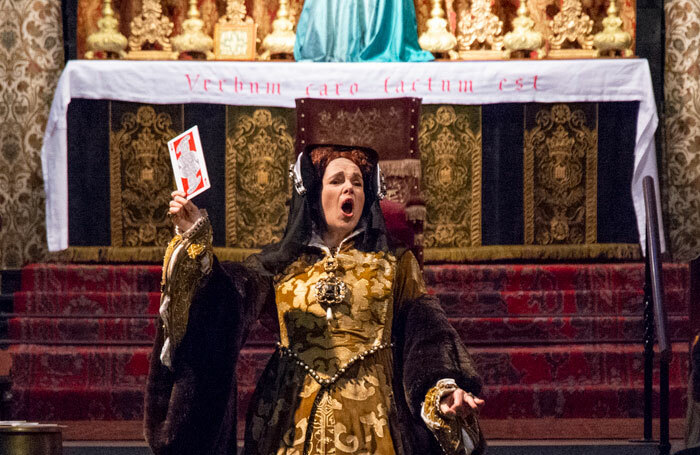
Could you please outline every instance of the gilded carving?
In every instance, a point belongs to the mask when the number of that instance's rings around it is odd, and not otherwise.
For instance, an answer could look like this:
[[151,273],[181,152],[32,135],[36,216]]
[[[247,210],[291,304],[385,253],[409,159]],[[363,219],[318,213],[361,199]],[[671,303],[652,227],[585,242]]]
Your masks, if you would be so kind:
[[466,247],[481,245],[481,134],[480,111],[478,107],[468,106],[438,106],[428,105],[423,107],[419,136],[421,155],[424,194],[427,212],[427,218],[425,228],[425,247]]
[[[580,0],[562,0],[561,9],[549,23],[551,30],[550,46],[554,50],[561,50],[566,43],[577,43],[582,50],[591,50],[593,46],[593,37],[591,34],[593,27],[593,22],[587,14],[583,12],[583,8]],[[591,56],[595,56],[594,52]]]
[[486,49],[500,51],[503,47],[503,22],[492,11],[491,0],[472,0],[470,9],[463,6],[459,10],[459,21],[457,25],[457,50],[460,52],[472,50]]
[[[178,134],[173,128],[173,120],[170,114],[164,111],[159,113],[150,105],[142,105],[135,112],[127,112],[122,115],[116,128],[110,125],[111,223],[112,247],[166,246],[172,236],[172,226],[167,215],[167,209],[174,184],[167,144],[168,140]],[[115,104],[110,103],[110,123]]]
[[[589,122],[583,109],[572,108],[565,104],[556,104],[551,107],[535,108],[540,109],[534,116],[535,126],[524,131],[524,183],[525,245],[580,244],[596,243],[597,235],[597,207],[596,203],[597,185],[597,117],[594,129],[588,129]],[[526,113],[526,123],[531,116]]]
[[227,228],[226,243],[228,247],[249,248],[257,248],[280,240],[286,223],[287,210],[286,203],[291,194],[291,188],[288,175],[289,164],[294,160],[294,140],[292,136],[294,126],[290,109],[272,108],[253,109],[240,107],[227,107],[226,175],[226,205]]
[[[167,16],[162,15],[162,7],[159,0],[143,0],[141,15],[134,18],[130,24],[131,34],[128,41],[130,51],[128,56],[131,58],[148,58],[151,54],[153,58],[162,59],[177,59],[177,53],[172,51],[172,45],[170,41],[170,34],[172,33],[174,25]],[[158,50],[142,50],[145,45],[160,49]]]

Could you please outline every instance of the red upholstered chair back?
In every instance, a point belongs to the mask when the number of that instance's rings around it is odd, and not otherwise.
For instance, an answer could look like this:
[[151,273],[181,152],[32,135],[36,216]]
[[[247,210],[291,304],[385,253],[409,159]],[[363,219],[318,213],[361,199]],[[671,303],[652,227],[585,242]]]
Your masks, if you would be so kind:
[[336,144],[371,147],[378,152],[380,165],[387,185],[387,197],[381,205],[390,234],[410,247],[422,266],[423,260],[423,226],[425,218],[425,208],[420,191],[421,166],[418,139],[421,99],[415,98],[336,100],[303,98],[296,100],[297,125],[296,147],[299,154],[308,144]]

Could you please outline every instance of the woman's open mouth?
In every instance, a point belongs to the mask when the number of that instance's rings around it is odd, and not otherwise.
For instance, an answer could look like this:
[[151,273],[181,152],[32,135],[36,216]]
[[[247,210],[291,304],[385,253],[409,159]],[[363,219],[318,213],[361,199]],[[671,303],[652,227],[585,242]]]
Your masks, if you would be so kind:
[[353,213],[354,206],[354,202],[352,198],[349,198],[344,200],[341,204],[341,210],[345,216],[350,217],[352,217]]

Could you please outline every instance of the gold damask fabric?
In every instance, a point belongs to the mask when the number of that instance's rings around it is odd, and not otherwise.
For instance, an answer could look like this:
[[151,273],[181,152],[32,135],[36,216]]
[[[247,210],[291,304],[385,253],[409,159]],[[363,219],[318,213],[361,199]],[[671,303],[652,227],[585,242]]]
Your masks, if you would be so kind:
[[481,245],[481,155],[482,151],[481,138],[481,110],[480,106],[424,105],[422,111],[419,134],[422,168],[422,184],[426,207],[425,242],[424,246],[428,249],[441,248],[463,248]]
[[183,119],[182,105],[143,105],[132,103],[110,102],[110,167],[111,247],[122,247],[166,246],[172,236],[172,224],[167,215],[171,192],[175,187],[167,142],[181,131]]
[[280,321],[281,361],[303,374],[278,372],[275,377],[289,375],[283,386],[289,388],[289,380],[301,381],[292,420],[282,415],[290,410],[289,396],[284,401],[270,402],[263,400],[253,404],[250,431],[256,440],[272,439],[276,454],[296,455],[307,454],[375,454],[390,455],[395,453],[391,431],[394,412],[392,385],[393,360],[390,345],[393,309],[404,300],[417,298],[426,292],[419,266],[412,253],[404,254],[399,262],[392,254],[358,251],[348,244],[335,255],[338,265],[337,276],[347,284],[348,292],[345,301],[334,308],[334,320],[327,321],[326,311],[316,298],[315,284],[326,277],[325,258],[319,261],[313,256],[305,255],[289,266],[283,274],[277,277],[275,289],[278,315]]
[[0,269],[20,267],[29,262],[43,260],[47,253],[45,227],[45,202],[40,155],[42,140],[53,92],[63,66],[63,54],[61,20],[61,2],[57,0],[0,0],[0,82],[0,170]]
[[700,0],[671,0],[665,3],[666,31],[665,114],[665,149],[662,157],[663,169],[662,190],[667,231],[674,260],[683,261],[690,261],[700,256],[700,82],[697,64],[697,56],[700,51]]
[[523,165],[524,199],[523,203],[524,221],[524,241],[526,245],[596,244],[597,235],[597,104],[556,104],[552,105],[526,105],[525,110],[524,155]]
[[286,204],[291,195],[291,182],[288,174],[289,164],[293,162],[295,155],[293,133],[295,129],[295,115],[293,110],[281,108],[263,108],[232,106],[227,106],[226,115],[227,132],[226,147],[226,246],[234,248],[257,248],[281,240],[288,213]]

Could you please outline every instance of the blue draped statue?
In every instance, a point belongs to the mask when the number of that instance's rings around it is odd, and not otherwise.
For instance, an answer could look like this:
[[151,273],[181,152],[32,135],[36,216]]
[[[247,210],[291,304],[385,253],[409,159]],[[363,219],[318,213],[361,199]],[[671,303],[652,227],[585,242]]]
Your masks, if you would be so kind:
[[294,56],[296,61],[321,61],[344,62],[370,61],[381,62],[412,61],[426,61],[433,60],[433,54],[421,49],[418,44],[415,8],[412,0],[306,0],[297,26]]

